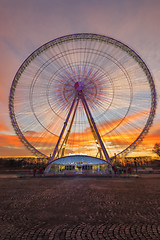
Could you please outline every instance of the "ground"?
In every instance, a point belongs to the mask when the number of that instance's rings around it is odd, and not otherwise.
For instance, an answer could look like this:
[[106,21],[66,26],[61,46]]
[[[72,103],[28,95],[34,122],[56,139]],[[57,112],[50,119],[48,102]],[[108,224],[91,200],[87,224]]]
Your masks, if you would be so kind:
[[0,179],[0,239],[14,239],[12,240],[23,239],[27,240],[34,239],[69,239],[136,239],[160,239],[160,175],[156,174],[152,175],[142,175],[137,178],[133,177],[127,178],[121,177],[111,178],[89,177],[91,178],[73,177],[50,178],[44,177],[31,177],[14,178],[12,176]]

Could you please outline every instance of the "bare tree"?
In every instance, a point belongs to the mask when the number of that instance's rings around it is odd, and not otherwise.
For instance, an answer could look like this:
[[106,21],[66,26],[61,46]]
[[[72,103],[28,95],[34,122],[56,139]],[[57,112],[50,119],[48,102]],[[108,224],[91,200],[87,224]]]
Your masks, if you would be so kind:
[[160,155],[160,143],[156,143],[153,148],[152,151],[158,155],[159,157]]

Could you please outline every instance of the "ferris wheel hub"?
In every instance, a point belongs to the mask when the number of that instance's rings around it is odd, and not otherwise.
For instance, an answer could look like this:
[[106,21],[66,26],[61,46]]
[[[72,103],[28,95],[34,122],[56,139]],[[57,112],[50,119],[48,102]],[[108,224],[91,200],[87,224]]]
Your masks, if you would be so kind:
[[82,91],[84,87],[84,83],[81,81],[77,81],[79,82],[76,82],[74,86],[77,91]]

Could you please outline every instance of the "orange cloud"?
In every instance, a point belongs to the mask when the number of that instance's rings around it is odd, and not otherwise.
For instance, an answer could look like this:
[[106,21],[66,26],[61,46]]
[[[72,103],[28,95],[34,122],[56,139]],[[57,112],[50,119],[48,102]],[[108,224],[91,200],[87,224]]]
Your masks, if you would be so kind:
[[[52,152],[59,138],[55,136],[45,132],[39,132],[39,133],[32,131],[27,131],[25,134],[26,138],[28,141],[30,143],[35,147],[39,149],[39,150]],[[82,152],[82,148],[86,149],[87,148],[97,148],[93,134],[89,126],[83,131],[85,132],[75,132],[77,133],[72,132],[69,136],[66,148],[74,148],[71,150],[81,149],[81,153]],[[129,146],[138,136],[137,130],[133,130],[129,132],[125,132],[120,135],[115,133],[113,134],[107,134],[103,137],[103,141],[109,146],[118,146],[123,149],[123,145]],[[17,136],[13,135],[2,135],[1,133],[0,138],[0,146],[9,146],[18,147],[23,146],[23,145]],[[150,144],[154,142],[156,142],[160,140],[160,134],[157,134],[157,132],[154,132],[157,128],[157,126],[155,126],[155,130],[154,130],[152,134],[148,135],[145,142],[144,141],[144,145]],[[146,112],[140,112],[142,113],[138,113],[130,115],[127,119],[128,120],[123,122],[120,124],[124,125],[128,123],[128,122],[135,121],[140,118],[144,115],[145,117]],[[104,124],[104,125],[103,129],[99,129],[101,134],[107,132],[108,128],[108,124]],[[1,130],[8,130],[8,128],[3,124],[1,124],[0,127]],[[113,124],[117,124],[120,120],[116,120]],[[46,148],[46,150],[42,149]],[[65,133],[64,136],[62,137],[65,137]]]
[[148,135],[146,137],[143,142],[144,145],[154,145],[156,143],[160,143],[160,125],[158,121],[158,119],[153,126],[152,126],[150,131]]
[[19,139],[18,136],[14,135],[7,135],[1,134],[0,137],[0,146],[9,146],[18,147],[23,146],[23,145]]
[[[106,134],[106,133],[112,129],[116,128],[120,123],[120,126],[124,126],[129,124],[128,123],[130,124],[135,121],[139,121],[138,120],[143,118],[144,116],[145,118],[148,113],[148,111],[144,111],[142,112],[134,113],[134,114],[127,116],[123,121],[123,118],[119,118],[118,120],[115,120],[111,122],[104,123],[102,128],[99,128],[99,130],[102,136]],[[112,127],[109,127],[110,126]]]
[[0,122],[0,131],[9,131],[8,125],[7,127],[3,122],[2,122]]
[[[115,127],[120,123],[121,127],[122,126],[128,125],[127,124],[138,120],[142,118],[141,117],[145,116],[148,112],[144,111],[142,112],[136,113],[129,116],[123,121],[123,119],[119,119],[114,121],[105,123],[104,121],[103,127],[98,127],[99,132],[102,137],[103,135],[103,139],[106,141],[113,140],[113,141],[121,138],[129,139],[135,135],[137,135],[137,134],[133,129],[129,134],[126,129],[126,133],[124,133],[120,135],[115,135],[115,133],[112,137],[112,134],[108,135],[107,134],[109,131],[110,130]],[[79,142],[80,142],[82,139],[85,144],[90,140],[92,141],[93,137],[93,134],[89,126],[84,130],[86,131],[82,132],[72,133],[70,135],[70,139],[75,139],[72,141]],[[110,125],[111,127],[111,128],[109,127]]]

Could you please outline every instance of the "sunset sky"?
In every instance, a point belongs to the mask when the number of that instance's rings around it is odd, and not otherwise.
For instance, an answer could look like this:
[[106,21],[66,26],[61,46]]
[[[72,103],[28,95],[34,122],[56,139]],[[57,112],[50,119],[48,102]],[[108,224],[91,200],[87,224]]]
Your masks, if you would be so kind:
[[93,33],[105,35],[116,39],[127,45],[137,52],[147,65],[151,72],[156,85],[157,95],[157,109],[155,118],[152,126],[142,145],[135,151],[135,155],[152,155],[152,149],[155,143],[160,142],[160,107],[159,103],[160,89],[160,11],[160,0],[0,0],[0,81],[0,143],[0,156],[17,156],[32,155],[22,144],[18,139],[14,131],[10,121],[8,109],[8,100],[10,88],[14,77],[18,69],[24,60],[36,49],[45,43],[51,40],[68,34],[77,33]]

